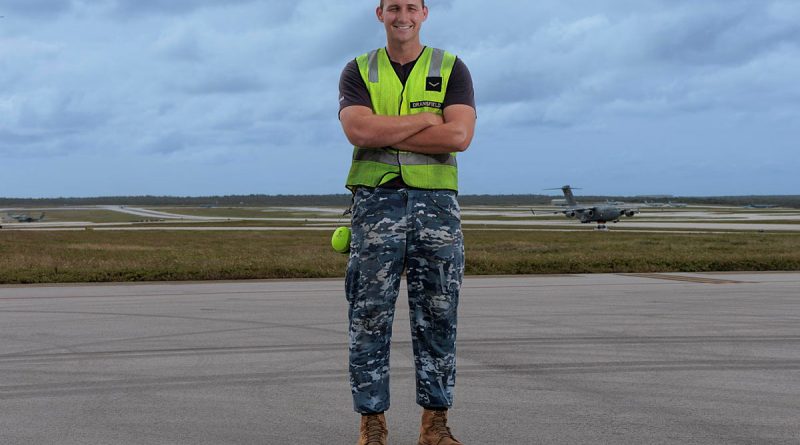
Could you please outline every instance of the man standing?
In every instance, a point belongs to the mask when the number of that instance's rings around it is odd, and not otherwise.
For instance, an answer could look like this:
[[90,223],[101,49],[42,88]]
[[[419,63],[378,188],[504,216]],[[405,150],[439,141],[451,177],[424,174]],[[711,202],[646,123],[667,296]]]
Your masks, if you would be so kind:
[[377,19],[385,26],[387,46],[359,56],[345,67],[340,82],[340,120],[347,138],[355,147],[346,186],[354,193],[351,249],[345,285],[349,306],[350,380],[355,410],[362,414],[359,445],[383,445],[388,435],[384,413],[389,407],[389,352],[395,304],[403,271],[407,274],[411,327],[416,373],[417,403],[423,407],[419,445],[461,445],[447,427],[447,409],[452,405],[455,374],[456,311],[464,267],[464,253],[457,193],[457,167],[455,153],[466,150],[472,139],[476,118],[472,81],[466,66],[451,53],[421,45],[419,31],[429,12],[423,0],[382,0],[376,10]]

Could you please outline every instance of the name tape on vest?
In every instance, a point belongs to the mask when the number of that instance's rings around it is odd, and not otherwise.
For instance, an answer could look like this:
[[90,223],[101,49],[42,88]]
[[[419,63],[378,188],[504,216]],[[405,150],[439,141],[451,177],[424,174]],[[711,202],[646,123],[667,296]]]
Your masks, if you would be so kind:
[[443,104],[439,102],[429,101],[419,101],[417,102],[411,102],[410,104],[410,108],[412,109],[429,107],[428,108],[442,109],[443,105]]

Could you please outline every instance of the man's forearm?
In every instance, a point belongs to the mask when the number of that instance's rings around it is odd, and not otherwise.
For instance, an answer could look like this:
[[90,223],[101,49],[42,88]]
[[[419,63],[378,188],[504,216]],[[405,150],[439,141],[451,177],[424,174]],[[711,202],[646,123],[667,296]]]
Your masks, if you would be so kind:
[[426,154],[438,154],[465,151],[470,142],[467,131],[457,122],[453,122],[440,125],[429,127],[392,146],[400,150]]
[[429,113],[424,113],[408,116],[384,116],[371,114],[359,116],[348,129],[348,137],[354,145],[367,148],[377,148],[396,145],[425,130],[441,123],[441,118]]

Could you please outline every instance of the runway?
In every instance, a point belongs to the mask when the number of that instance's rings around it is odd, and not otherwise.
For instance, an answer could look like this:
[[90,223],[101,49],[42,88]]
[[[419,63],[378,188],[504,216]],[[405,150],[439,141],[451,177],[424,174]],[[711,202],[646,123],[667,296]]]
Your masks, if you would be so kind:
[[[48,215],[57,214],[59,210],[102,210],[149,218],[150,222],[131,222],[59,221],[57,216],[52,220],[36,222],[3,222],[0,229],[7,231],[79,231],[83,230],[110,231],[284,231],[290,230],[309,231],[330,231],[341,225],[348,223],[349,219],[341,216],[331,217],[342,209],[307,207],[280,207],[268,208],[273,211],[316,211],[316,216],[290,217],[249,217],[241,216],[229,217],[188,215],[136,207],[104,205],[106,206],[26,209],[29,211],[49,211]],[[779,233],[800,232],[800,213],[795,209],[764,209],[758,212],[727,207],[707,210],[666,211],[662,209],[648,209],[632,218],[622,217],[618,224],[609,222],[608,226],[612,231],[621,230],[641,232],[655,232],[750,233],[770,232]],[[529,209],[501,210],[478,209],[465,207],[462,213],[464,217],[462,223],[465,230],[498,230],[593,231],[597,224],[581,224],[576,219],[564,218],[553,219],[552,214],[544,213],[534,216]],[[263,223],[263,226],[238,226],[236,222]],[[19,211],[23,209],[0,209],[0,214],[4,211]],[[207,226],[203,223],[211,223],[216,226]]]
[[[450,418],[455,433],[466,445],[560,444],[800,444],[800,273],[793,273],[617,274],[466,278],[462,291],[459,323],[457,399]],[[341,280],[261,281],[116,285],[0,286],[0,444],[308,444],[349,445],[356,443],[358,418],[352,411],[347,378],[346,304]],[[415,404],[407,303],[399,298],[392,358],[392,408],[387,414],[392,445],[416,444],[419,411]]]

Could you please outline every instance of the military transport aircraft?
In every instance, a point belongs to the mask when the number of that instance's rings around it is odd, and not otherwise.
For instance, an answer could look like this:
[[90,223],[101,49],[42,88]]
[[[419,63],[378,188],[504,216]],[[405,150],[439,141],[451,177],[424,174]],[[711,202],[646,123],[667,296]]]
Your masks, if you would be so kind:
[[45,215],[43,211],[38,217],[34,217],[28,214],[7,214],[7,217],[17,221],[18,222],[37,222],[43,220]]
[[[621,216],[633,217],[640,210],[635,207],[604,204],[600,204],[589,206],[583,206],[578,204],[573,195],[571,185],[566,185],[560,188],[564,195],[567,205],[565,209],[557,211],[540,211],[539,214],[546,213],[556,214],[560,213],[569,218],[575,218],[579,219],[581,223],[598,223],[596,229],[601,230],[607,230],[606,222],[618,222]],[[533,210],[531,210],[534,215],[538,214]],[[550,190],[558,190],[556,189],[547,189]]]

